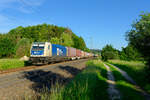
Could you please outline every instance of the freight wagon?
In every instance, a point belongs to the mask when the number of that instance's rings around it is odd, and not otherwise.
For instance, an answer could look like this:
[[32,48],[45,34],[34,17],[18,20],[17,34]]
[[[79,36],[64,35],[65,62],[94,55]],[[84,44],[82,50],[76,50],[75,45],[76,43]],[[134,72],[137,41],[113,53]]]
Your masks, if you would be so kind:
[[82,56],[82,51],[78,49],[76,49],[76,55],[77,59],[80,59]]
[[85,52],[75,48],[62,46],[63,45],[53,44],[49,43],[51,42],[34,42],[31,47],[31,51],[30,49],[31,53],[30,60],[32,64],[47,64],[52,62],[56,62],[69,60],[73,60],[82,58],[86,58],[89,57],[89,53]]
[[77,55],[76,54],[76,49],[71,47],[67,47],[68,55],[67,54],[68,58],[68,59],[72,60],[76,59]]

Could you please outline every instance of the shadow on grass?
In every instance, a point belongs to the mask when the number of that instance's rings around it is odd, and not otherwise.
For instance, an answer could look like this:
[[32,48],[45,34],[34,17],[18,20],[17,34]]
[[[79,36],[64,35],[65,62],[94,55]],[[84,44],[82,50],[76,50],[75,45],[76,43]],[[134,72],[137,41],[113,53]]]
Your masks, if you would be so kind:
[[[49,71],[45,71],[41,69],[39,70],[35,70],[31,71],[23,72],[25,78],[31,81],[32,83],[33,81],[33,85],[31,87],[35,92],[39,93],[43,92],[44,89],[47,89],[49,91],[53,85],[54,87],[56,83],[57,84],[58,84],[62,85],[69,81],[72,78],[66,78],[63,76],[59,74]],[[74,76],[80,72],[82,71],[78,69],[73,67],[74,66],[59,66],[59,68],[60,68],[67,71]]]
[[120,91],[122,95],[122,100],[144,100],[147,98],[143,96],[140,91],[139,91],[131,84],[122,80],[121,81],[117,81],[116,87],[117,85],[117,87]]
[[64,78],[64,77],[58,74],[54,73],[50,71],[37,70],[33,71],[24,72],[24,77],[34,83],[32,84],[31,89],[32,89],[36,92],[40,93],[44,91],[46,89],[49,91],[52,85],[55,85],[56,83],[57,82],[61,84],[64,84],[68,79],[69,78]]
[[[74,76],[78,74],[80,71],[81,73],[81,70],[76,68],[72,66],[59,66],[60,69],[65,70]],[[82,68],[82,70],[83,70],[83,69]]]
[[[59,84],[64,84],[68,82],[70,83],[66,84],[63,90],[62,92],[61,90],[61,96],[62,96],[60,100],[109,100],[109,96],[107,91],[108,87],[107,78],[107,72],[105,68],[97,65],[93,63],[90,63],[85,69],[84,71],[78,69],[73,67],[74,66],[59,66],[60,69],[65,70],[74,76],[75,76],[75,78],[69,82],[69,80],[72,78],[66,78],[62,76],[59,74],[49,71],[40,70],[36,70],[32,71],[24,72],[24,77],[29,80],[33,82],[33,84],[31,88],[36,92],[38,93],[42,93],[44,91],[40,91],[46,88],[48,89],[47,92],[52,88],[52,86],[58,83]],[[125,85],[120,83],[118,85],[123,91],[128,92],[127,89],[131,91],[133,91],[133,88],[125,84]],[[53,100],[53,99],[54,98],[50,99]]]
[[24,61],[24,66],[31,66],[33,64],[29,61]]

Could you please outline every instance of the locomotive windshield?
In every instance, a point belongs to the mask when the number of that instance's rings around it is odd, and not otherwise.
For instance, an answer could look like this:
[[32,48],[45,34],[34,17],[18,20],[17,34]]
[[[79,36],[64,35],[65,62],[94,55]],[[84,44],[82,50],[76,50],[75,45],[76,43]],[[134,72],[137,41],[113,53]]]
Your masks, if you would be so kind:
[[44,46],[34,46],[33,45],[32,50],[36,51],[40,50],[44,50]]

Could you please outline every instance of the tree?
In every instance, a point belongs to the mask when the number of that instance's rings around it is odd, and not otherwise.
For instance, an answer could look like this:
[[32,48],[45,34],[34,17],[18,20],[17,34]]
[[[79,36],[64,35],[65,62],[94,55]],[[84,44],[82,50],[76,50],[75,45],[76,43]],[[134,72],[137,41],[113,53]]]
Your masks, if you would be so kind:
[[60,44],[60,40],[56,37],[53,38],[52,37],[50,42],[53,44]]
[[138,51],[136,51],[138,50],[131,45],[126,46],[128,47],[122,48],[122,50],[120,54],[120,59],[123,60],[129,60],[127,61],[134,60],[142,60],[143,59],[141,55]]
[[68,47],[72,47],[74,43],[73,42],[71,35],[66,33],[63,33],[61,37],[61,45],[68,46]]
[[79,43],[78,48],[82,50],[86,50],[87,47],[86,46],[84,39],[80,36],[78,40]]
[[0,38],[0,57],[13,57],[14,53],[15,55],[15,49],[14,51],[15,44],[11,38],[10,38],[6,35],[4,35],[4,36]]
[[72,47],[74,43],[73,42],[71,35],[67,34],[68,33],[63,33],[61,37],[61,44],[65,46]]
[[[84,39],[80,36],[81,37],[76,36],[73,32],[72,36],[74,43],[73,47],[78,49],[85,50],[87,49]],[[89,51],[89,50],[88,49],[88,51]]]
[[89,48],[85,48],[84,51],[88,52],[92,52],[91,51]]
[[129,42],[129,44],[133,45],[143,56],[146,61],[147,61],[149,66],[150,66],[150,14],[148,13],[146,14],[144,14],[140,15],[140,19],[133,23],[132,25],[132,29],[128,32],[127,33],[126,37]]
[[90,49],[91,52],[95,54],[101,55],[101,50],[99,49]]
[[[15,56],[16,53],[17,57],[20,55],[21,56],[22,56],[27,53],[23,53],[22,51],[22,55],[19,49],[23,48],[21,44],[19,48],[17,45],[22,41],[24,41],[24,38],[29,40],[31,42],[51,42],[55,44],[59,44],[61,45],[68,46],[76,48],[87,51],[89,51],[89,49],[87,48],[85,43],[82,37],[79,37],[73,33],[71,29],[64,27],[60,27],[55,25],[45,24],[46,23],[42,24],[31,26],[24,27],[20,26],[11,30],[7,33],[5,34],[7,39],[12,41],[13,42],[7,45],[9,45],[13,44],[11,48],[15,49],[14,50],[14,52],[10,52],[9,51],[9,50],[5,52],[6,51],[1,51],[5,53],[5,54],[2,54],[1,52],[1,56],[6,57],[11,53],[11,56]],[[5,39],[4,38],[3,39],[4,35],[0,34],[0,39],[1,45],[5,45],[4,43]],[[9,53],[6,54],[6,52],[9,52]],[[0,47],[1,49],[4,47]]]
[[107,61],[109,59],[118,59],[119,57],[118,51],[114,48],[113,47],[112,45],[106,45],[102,50],[101,52],[102,60]]

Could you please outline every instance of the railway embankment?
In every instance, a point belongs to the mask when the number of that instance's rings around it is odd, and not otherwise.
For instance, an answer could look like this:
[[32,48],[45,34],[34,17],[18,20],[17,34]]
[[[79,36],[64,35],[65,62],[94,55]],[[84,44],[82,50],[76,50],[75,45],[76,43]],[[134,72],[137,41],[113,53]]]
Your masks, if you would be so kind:
[[[72,61],[59,63],[50,65],[47,65],[30,69],[14,72],[9,73],[0,75],[0,97],[3,97],[2,100],[36,100],[91,100],[97,100],[101,99],[104,100],[130,100],[128,99],[137,100],[149,100],[149,94],[145,95],[146,92],[140,88],[138,88],[139,83],[138,82],[133,76],[129,74],[129,72],[120,67],[117,66],[115,67],[111,65],[112,61],[110,63],[106,62],[102,62],[101,60],[94,60],[82,59],[80,60]],[[129,68],[132,66],[128,66]],[[125,73],[127,74],[122,74]]]
[[1,100],[17,100],[17,98],[19,98],[18,100],[23,97],[30,97],[32,93],[32,96],[41,94],[41,90],[42,91],[45,89],[50,89],[52,85],[55,85],[56,83],[65,84],[73,78],[76,74],[80,72],[86,67],[85,64],[88,59],[83,59],[79,60],[71,61],[67,62],[63,62],[49,65],[40,66],[22,70],[0,74],[0,94]]

